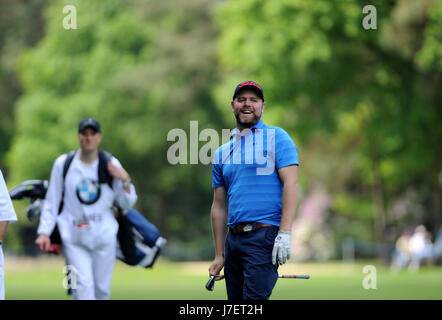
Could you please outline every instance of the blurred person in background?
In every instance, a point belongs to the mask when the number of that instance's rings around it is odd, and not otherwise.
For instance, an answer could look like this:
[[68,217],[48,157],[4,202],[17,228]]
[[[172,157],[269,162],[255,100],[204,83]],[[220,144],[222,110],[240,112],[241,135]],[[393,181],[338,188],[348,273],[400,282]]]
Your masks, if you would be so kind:
[[393,260],[390,269],[393,272],[398,272],[403,268],[407,267],[411,260],[410,240],[412,235],[412,230],[406,229],[403,233],[397,240],[395,246],[395,250],[393,254]]
[[0,300],[5,300],[4,275],[4,258],[2,248],[2,241],[9,223],[17,222],[17,217],[5,182],[1,170],[0,173]]
[[411,274],[419,270],[420,266],[423,262],[432,262],[434,257],[432,238],[431,234],[427,230],[424,225],[420,225],[415,228],[415,230],[410,240],[411,261],[408,269]]
[[442,227],[441,226],[437,235],[434,243],[434,254],[436,261],[436,262],[438,265],[442,264]]

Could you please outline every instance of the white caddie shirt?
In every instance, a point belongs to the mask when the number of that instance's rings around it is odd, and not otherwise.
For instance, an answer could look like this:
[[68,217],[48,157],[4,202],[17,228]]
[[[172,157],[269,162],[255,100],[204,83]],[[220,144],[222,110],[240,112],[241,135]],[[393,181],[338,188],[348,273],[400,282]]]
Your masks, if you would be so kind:
[[[48,189],[40,218],[40,221],[37,233],[50,235],[57,224],[63,241],[69,241],[69,235],[73,226],[86,221],[92,225],[93,233],[99,234],[104,242],[106,238],[114,236],[118,227],[112,210],[113,202],[116,201],[123,211],[128,210],[134,205],[137,199],[137,195],[133,185],[130,186],[130,193],[125,192],[122,181],[118,179],[113,179],[112,189],[108,184],[100,184],[98,196],[93,184],[87,182],[98,183],[98,157],[93,164],[88,165],[83,163],[79,158],[79,150],[73,159],[63,183],[63,168],[67,155],[63,154],[55,160],[52,170]],[[61,200],[61,194],[64,182],[65,188],[64,203],[62,212],[58,214],[59,205]],[[113,156],[111,162],[117,166],[121,167],[120,162]],[[83,199],[89,200],[89,197],[96,198],[93,203],[82,202]]]
[[16,222],[17,221],[17,217],[14,208],[5,182],[1,170],[0,171],[0,221],[7,221],[10,223]]

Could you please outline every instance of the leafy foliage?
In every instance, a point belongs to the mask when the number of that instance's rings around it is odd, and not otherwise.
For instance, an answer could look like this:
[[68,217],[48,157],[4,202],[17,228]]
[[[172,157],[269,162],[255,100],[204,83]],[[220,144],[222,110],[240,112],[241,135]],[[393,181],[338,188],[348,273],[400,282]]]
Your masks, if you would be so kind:
[[[23,1],[1,3],[2,11],[0,42],[0,113],[0,160],[7,149],[8,183],[12,185],[31,178],[48,178],[53,161],[58,155],[78,147],[76,132],[78,122],[85,117],[96,117],[103,126],[103,148],[114,154],[132,175],[139,195],[137,206],[168,238],[199,244],[211,241],[209,212],[212,194],[210,165],[172,165],[167,162],[168,132],[175,128],[183,129],[189,138],[189,121],[198,121],[199,129],[212,128],[218,131],[235,125],[229,104],[234,86],[242,80],[254,80],[263,85],[267,105],[263,120],[268,124],[282,127],[291,134],[299,149],[301,198],[320,183],[333,198],[327,225],[335,230],[337,240],[356,233],[366,240],[384,241],[395,237],[406,224],[424,223],[434,232],[441,224],[442,102],[441,97],[442,53],[442,1],[431,0],[376,1],[377,30],[365,30],[362,26],[364,1],[243,0],[239,1],[181,0],[105,0],[33,1],[33,6],[25,6]],[[62,8],[71,3],[77,8],[78,30],[64,30]],[[395,215],[398,203],[406,203],[405,214]],[[29,22],[19,26],[11,16]],[[45,24],[41,26],[43,7]]]
[[[441,3],[436,1],[375,2],[378,15],[378,30],[365,30],[361,24],[363,3],[358,1],[278,1],[246,0],[239,2],[225,2],[216,18],[221,31],[219,39],[219,55],[223,66],[231,72],[223,80],[229,84],[235,76],[240,77],[245,74],[263,84],[267,98],[266,119],[282,126],[292,133],[300,148],[302,174],[304,170],[308,176],[303,181],[309,186],[320,180],[334,194],[350,193],[356,195],[354,202],[361,196],[371,200],[374,204],[372,212],[376,224],[377,240],[382,241],[386,225],[395,221],[386,212],[388,206],[412,184],[424,194],[433,193],[438,194],[428,206],[428,216],[423,220],[433,225],[434,231],[440,223],[440,218],[430,218],[430,212],[441,212],[440,176],[441,168],[441,118],[440,68],[441,58],[440,23]],[[312,162],[302,161],[303,154]],[[318,150],[318,141],[323,151]],[[335,158],[343,160],[334,163]],[[314,174],[319,170],[323,175]],[[218,90],[223,92],[223,84]]]
[[[181,128],[188,131],[190,120],[197,120],[205,126],[220,127],[220,123],[213,115],[214,106],[209,90],[214,80],[214,47],[211,41],[215,32],[209,18],[210,2],[202,0],[188,1],[180,7],[176,7],[174,1],[164,1],[160,4],[154,1],[76,1],[78,29],[66,30],[62,27],[62,8],[67,3],[59,0],[47,8],[47,34],[37,47],[28,50],[21,55],[19,73],[26,93],[17,101],[16,120],[18,129],[8,158],[12,170],[11,181],[16,183],[29,178],[48,178],[53,161],[60,154],[79,147],[76,137],[78,121],[86,117],[93,117],[99,120],[103,129],[103,148],[115,155],[132,175],[139,195],[137,206],[148,217],[170,238],[192,239],[196,236],[210,236],[209,208],[210,204],[210,167],[199,165],[174,167],[167,162],[166,155],[168,144],[166,140],[168,131],[174,128]],[[184,8],[188,14],[185,18],[180,13]]]

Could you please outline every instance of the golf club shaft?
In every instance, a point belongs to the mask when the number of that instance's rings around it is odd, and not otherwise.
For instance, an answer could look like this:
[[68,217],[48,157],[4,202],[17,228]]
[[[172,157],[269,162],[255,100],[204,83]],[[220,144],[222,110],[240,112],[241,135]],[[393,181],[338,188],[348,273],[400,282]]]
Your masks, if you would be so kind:
[[282,278],[299,279],[309,279],[310,277],[310,275],[306,274],[308,275],[283,275],[279,274],[278,277],[278,278]]

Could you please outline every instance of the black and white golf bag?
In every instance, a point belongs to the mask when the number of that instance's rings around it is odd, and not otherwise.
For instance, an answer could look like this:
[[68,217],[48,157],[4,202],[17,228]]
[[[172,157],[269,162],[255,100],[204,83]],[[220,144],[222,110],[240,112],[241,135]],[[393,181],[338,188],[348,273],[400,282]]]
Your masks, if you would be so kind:
[[147,268],[152,267],[161,250],[166,243],[166,239],[160,236],[158,229],[151,223],[140,213],[133,208],[125,213],[120,212],[117,218],[119,224],[117,254],[117,258],[129,265],[138,265]]

